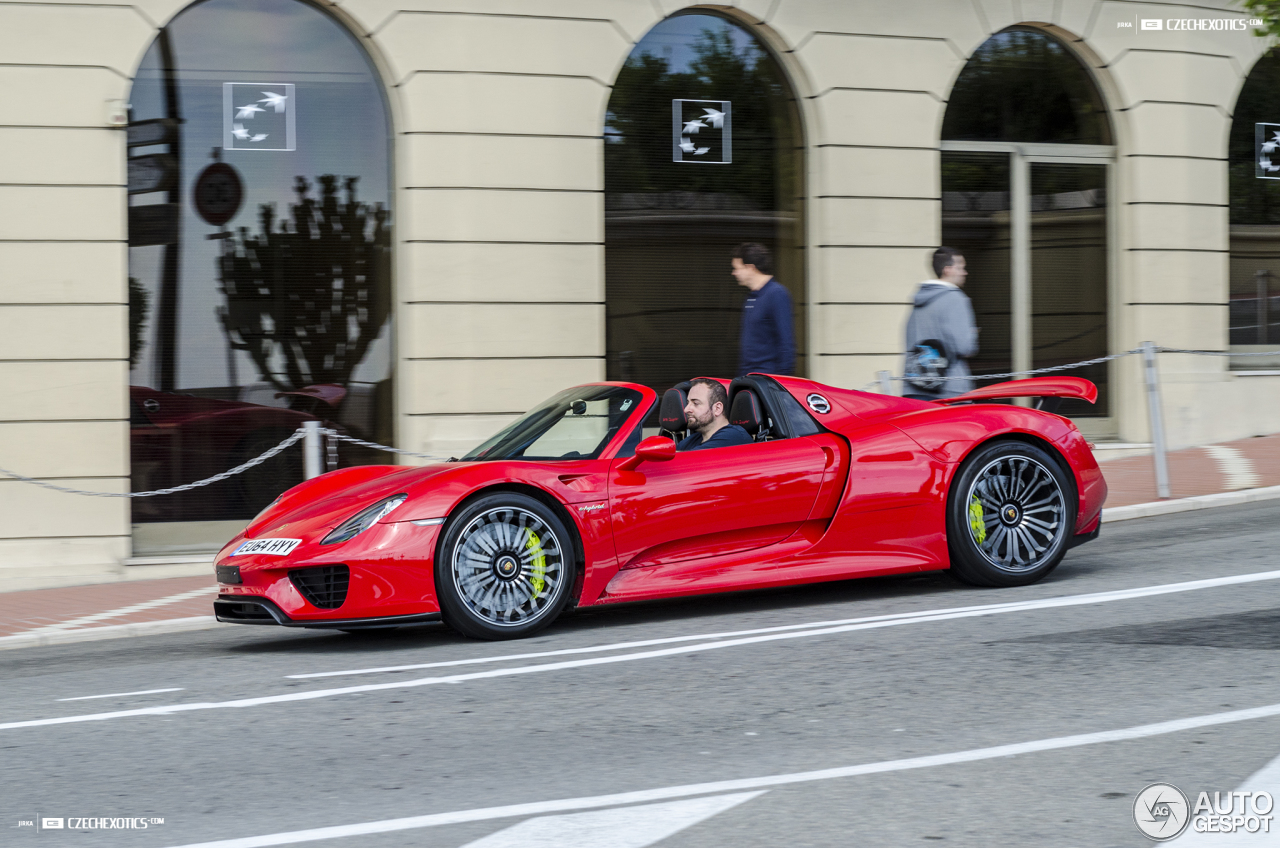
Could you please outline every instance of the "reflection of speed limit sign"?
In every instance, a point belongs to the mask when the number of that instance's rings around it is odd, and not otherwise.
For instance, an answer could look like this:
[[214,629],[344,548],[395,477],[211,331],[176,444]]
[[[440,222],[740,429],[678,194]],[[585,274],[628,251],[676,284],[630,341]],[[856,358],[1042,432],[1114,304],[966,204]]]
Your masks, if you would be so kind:
[[194,186],[193,198],[196,211],[209,224],[220,227],[226,224],[236,214],[243,200],[243,187],[240,177],[232,166],[223,162],[216,162],[203,169]]

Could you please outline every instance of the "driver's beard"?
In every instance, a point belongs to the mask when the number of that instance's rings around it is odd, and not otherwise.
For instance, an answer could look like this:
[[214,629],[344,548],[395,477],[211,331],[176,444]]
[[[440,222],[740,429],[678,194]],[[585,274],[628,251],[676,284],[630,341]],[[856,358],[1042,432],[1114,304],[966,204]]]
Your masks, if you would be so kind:
[[693,419],[694,423],[690,425],[688,417],[686,417],[686,423],[689,424],[689,430],[694,433],[700,433],[714,420],[714,416],[708,414],[705,420]]

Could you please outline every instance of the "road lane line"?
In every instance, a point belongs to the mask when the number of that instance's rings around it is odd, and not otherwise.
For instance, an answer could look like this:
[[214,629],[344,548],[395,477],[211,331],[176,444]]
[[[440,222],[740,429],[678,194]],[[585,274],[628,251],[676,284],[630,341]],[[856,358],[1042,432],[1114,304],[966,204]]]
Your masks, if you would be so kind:
[[287,675],[286,679],[308,679],[450,667],[629,649],[684,642],[720,639],[876,622],[907,620],[963,613],[993,614],[1042,606],[1071,605],[1057,603],[1068,600],[1078,604],[1097,603],[1176,592],[1197,590],[1260,580],[1280,579],[1280,571],[1265,572],[1135,589],[994,604],[926,610],[847,619],[831,620],[744,630],[670,637],[546,651],[373,668]]
[[533,818],[467,844],[462,848],[557,848],[561,846],[607,846],[611,848],[645,848],[705,820],[765,793],[757,792],[703,797],[664,803],[616,808]]
[[768,642],[827,635],[925,622],[951,620],[1012,612],[1100,603],[1231,585],[1239,585],[1280,578],[1280,570],[1220,578],[1076,596],[1065,596],[990,607],[967,608],[960,611],[756,636],[624,654],[620,656],[599,657],[377,684],[368,684],[217,702],[178,704],[83,715],[0,723],[0,731],[5,730],[78,723],[148,715],[165,715],[190,711],[251,707],[381,691],[539,673],[680,655]]
[[258,848],[497,819],[656,802],[693,796],[770,789],[778,787],[843,778],[960,764],[1099,744],[1137,740],[1207,727],[1280,716],[1280,703],[1260,707],[1191,717],[1113,730],[1036,740],[948,753],[794,773],[710,782],[610,794],[458,811],[188,844],[174,848]]
[[169,688],[137,691],[133,692],[108,694],[89,696],[82,696],[70,698],[55,699],[60,702],[85,700],[140,695],[184,691],[184,687],[177,688]]

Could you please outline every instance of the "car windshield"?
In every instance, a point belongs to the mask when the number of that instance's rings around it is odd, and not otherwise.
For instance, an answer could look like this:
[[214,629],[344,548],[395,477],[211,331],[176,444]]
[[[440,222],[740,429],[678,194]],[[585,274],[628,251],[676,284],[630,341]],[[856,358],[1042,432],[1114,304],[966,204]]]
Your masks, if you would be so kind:
[[634,389],[612,386],[585,386],[561,392],[528,413],[464,456],[463,461],[509,460],[513,459],[546,460],[596,458],[642,400],[642,394]]

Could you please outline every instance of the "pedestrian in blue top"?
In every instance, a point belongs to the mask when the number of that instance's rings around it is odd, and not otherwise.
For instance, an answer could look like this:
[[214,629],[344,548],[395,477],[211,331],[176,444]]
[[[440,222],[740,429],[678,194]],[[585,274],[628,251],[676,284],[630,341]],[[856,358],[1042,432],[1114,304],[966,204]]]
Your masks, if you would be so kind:
[[743,308],[738,376],[754,372],[789,375],[794,372],[796,346],[793,325],[792,304],[788,290],[773,277],[773,258],[768,248],[758,243],[743,243],[735,249],[732,260],[732,273],[737,282],[750,290]]

